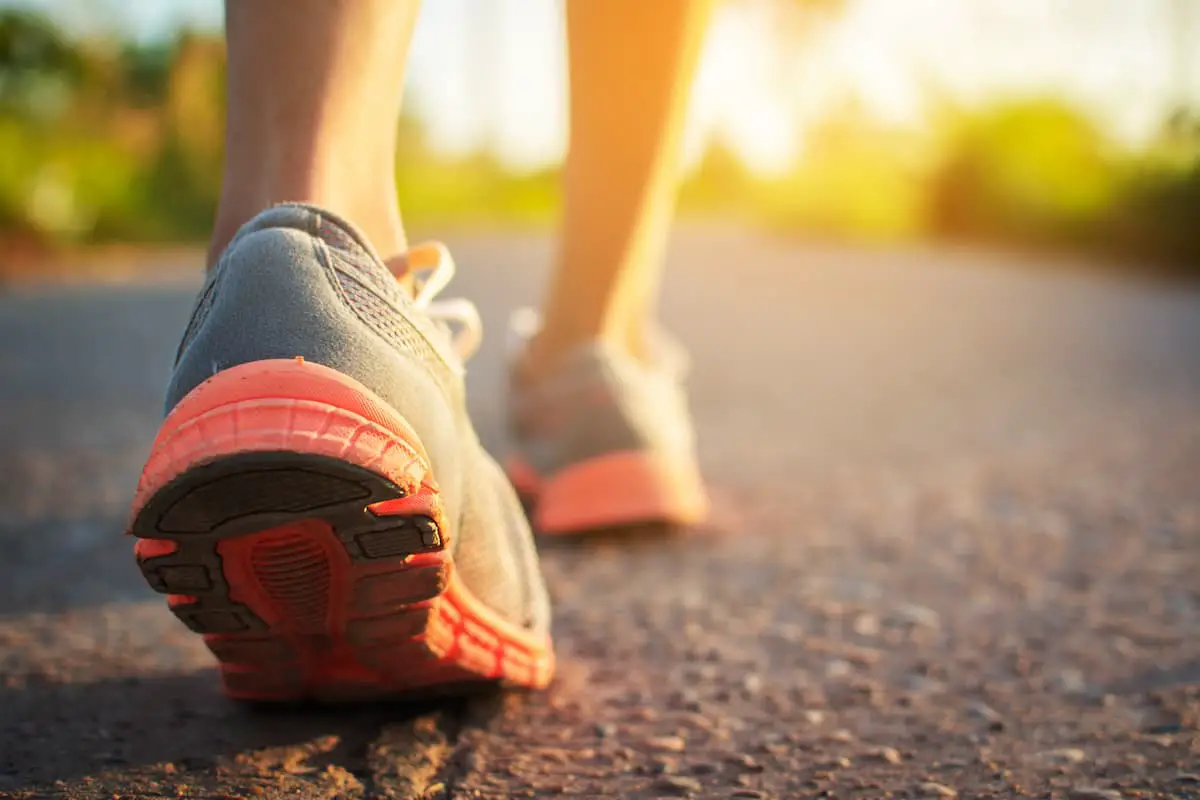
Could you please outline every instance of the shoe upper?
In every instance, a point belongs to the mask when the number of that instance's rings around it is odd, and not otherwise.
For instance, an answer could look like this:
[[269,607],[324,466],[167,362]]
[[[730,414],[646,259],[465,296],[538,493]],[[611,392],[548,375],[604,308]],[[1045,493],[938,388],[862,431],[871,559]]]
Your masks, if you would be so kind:
[[639,360],[603,342],[585,344],[559,361],[554,370],[531,381],[516,362],[510,372],[509,426],[519,457],[540,475],[546,477],[591,458],[619,452],[643,452],[676,464],[691,465],[695,462],[694,432],[684,389],[687,360],[683,349],[663,333],[656,338],[650,360]]
[[458,573],[474,595],[512,622],[541,631],[549,626],[548,604],[528,526],[511,486],[480,444],[466,411],[462,363],[448,329],[408,296],[360,232],[342,218],[312,206],[284,204],[263,212],[239,231],[205,281],[181,343],[165,401],[168,412],[195,387],[221,370],[257,360],[297,357],[335,369],[365,385],[402,416],[418,435],[428,453],[449,520],[458,523],[451,544]]

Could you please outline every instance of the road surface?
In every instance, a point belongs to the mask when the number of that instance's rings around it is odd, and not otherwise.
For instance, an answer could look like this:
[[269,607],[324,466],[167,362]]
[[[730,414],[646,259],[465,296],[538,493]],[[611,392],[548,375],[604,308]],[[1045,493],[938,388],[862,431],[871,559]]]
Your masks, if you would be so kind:
[[[1200,797],[1200,292],[1092,276],[1011,257],[939,252],[863,252],[810,248],[728,232],[680,236],[671,252],[665,318],[694,351],[693,397],[717,517],[707,528],[677,536],[635,535],[576,544],[546,543],[542,557],[555,604],[560,675],[543,695],[486,696],[436,705],[264,711],[221,699],[208,655],[140,581],[121,530],[129,496],[158,419],[160,392],[197,280],[175,276],[112,284],[8,287],[0,295],[0,796],[93,798],[575,797]],[[487,445],[502,449],[502,329],[508,311],[535,296],[552,248],[536,235],[450,236],[462,273],[457,289],[479,299],[492,336],[470,370],[473,410]]]

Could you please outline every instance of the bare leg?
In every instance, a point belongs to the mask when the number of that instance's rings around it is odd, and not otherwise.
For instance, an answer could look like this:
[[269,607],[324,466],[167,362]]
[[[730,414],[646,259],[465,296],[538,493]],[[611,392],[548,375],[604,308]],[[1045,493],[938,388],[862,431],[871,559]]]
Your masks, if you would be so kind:
[[311,202],[347,217],[360,227],[384,259],[393,259],[407,248],[397,204],[394,169],[396,129],[410,38],[419,7],[417,0],[255,0],[225,4],[229,56],[228,111],[223,186],[208,258],[211,266],[240,226],[269,205],[285,201]]
[[564,230],[558,266],[545,303],[543,329],[531,347],[527,366],[535,373],[581,342],[605,338],[641,356],[658,288],[666,236],[673,211],[684,112],[701,40],[712,7],[709,0],[573,0],[566,5],[570,51],[571,131],[566,173]]

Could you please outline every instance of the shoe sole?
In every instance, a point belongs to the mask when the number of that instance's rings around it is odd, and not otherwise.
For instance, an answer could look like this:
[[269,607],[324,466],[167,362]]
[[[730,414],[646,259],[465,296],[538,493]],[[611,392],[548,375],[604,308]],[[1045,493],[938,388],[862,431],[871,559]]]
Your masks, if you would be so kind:
[[544,479],[520,458],[511,458],[506,466],[510,481],[531,509],[534,528],[540,533],[554,535],[571,535],[644,524],[695,525],[707,519],[710,505],[700,477],[696,472],[653,458],[645,453],[631,451],[610,453],[574,464]]
[[454,534],[443,515],[440,495],[419,437],[394,411],[361,384],[331,369],[298,359],[258,361],[222,371],[191,392],[168,416],[156,438],[135,495],[130,532],[139,538],[134,552],[150,587],[167,595],[169,608],[192,630],[201,634],[218,661],[226,694],[241,699],[267,701],[370,699],[428,692],[491,680],[537,689],[549,683],[555,667],[549,639],[508,622],[472,595],[455,571],[449,543]]

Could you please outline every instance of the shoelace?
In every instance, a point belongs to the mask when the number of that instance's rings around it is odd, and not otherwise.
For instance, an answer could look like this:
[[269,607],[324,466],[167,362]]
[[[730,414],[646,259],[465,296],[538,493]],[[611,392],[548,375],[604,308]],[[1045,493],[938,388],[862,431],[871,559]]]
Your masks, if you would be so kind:
[[456,269],[455,263],[447,248],[439,242],[429,242],[414,246],[408,252],[406,258],[408,267],[415,273],[425,273],[418,276],[415,286],[414,304],[445,329],[455,351],[464,362],[474,355],[482,342],[482,321],[476,305],[463,297],[435,301],[436,296],[453,280]]

